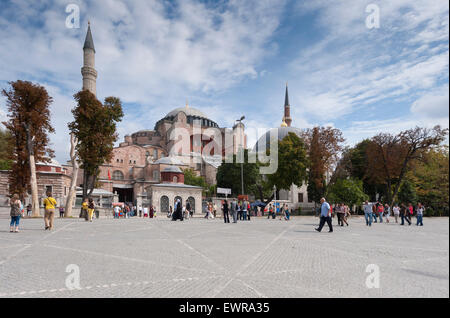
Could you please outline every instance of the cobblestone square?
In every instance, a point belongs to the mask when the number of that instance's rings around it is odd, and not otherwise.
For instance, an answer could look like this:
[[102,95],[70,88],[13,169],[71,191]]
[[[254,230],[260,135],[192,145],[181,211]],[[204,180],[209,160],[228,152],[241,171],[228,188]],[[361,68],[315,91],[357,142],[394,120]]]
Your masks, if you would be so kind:
[[[207,220],[202,218],[173,222],[164,217],[153,219],[101,219],[89,224],[79,219],[56,219],[55,231],[43,231],[43,219],[22,219],[21,233],[9,233],[9,220],[0,219],[0,297],[146,297],[150,298],[169,297],[221,297],[230,298],[277,297],[449,297],[449,218],[425,218],[423,227],[378,223],[368,229],[362,217],[351,217],[349,227],[335,227],[334,233],[328,233],[327,226],[321,234],[314,231],[319,221],[314,217],[293,217],[290,222],[260,218],[234,224],[224,224],[222,219]],[[365,281],[371,273],[365,271],[370,263],[379,267],[379,288],[368,288]],[[73,274],[71,264],[80,269],[80,290],[69,290],[65,281]]]

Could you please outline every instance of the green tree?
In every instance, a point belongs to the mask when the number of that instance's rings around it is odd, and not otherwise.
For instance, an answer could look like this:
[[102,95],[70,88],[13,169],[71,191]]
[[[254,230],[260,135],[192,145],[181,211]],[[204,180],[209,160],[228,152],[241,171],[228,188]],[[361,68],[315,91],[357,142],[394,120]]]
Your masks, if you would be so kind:
[[326,175],[338,162],[339,155],[342,150],[342,144],[345,140],[342,136],[342,132],[338,129],[330,127],[316,127],[307,130],[304,135],[307,141],[308,147],[309,160],[310,164],[308,168],[308,195],[316,203],[320,201],[321,197],[325,196],[327,189]]
[[446,146],[425,153],[421,160],[415,162],[407,176],[407,178],[414,186],[417,196],[417,200],[424,204],[425,206],[430,207],[442,214],[441,212],[448,213],[449,201],[449,156],[448,147]]
[[35,162],[49,162],[53,156],[53,151],[49,146],[49,139],[48,134],[54,132],[51,122],[50,105],[53,101],[43,86],[26,81],[19,80],[14,82],[10,82],[11,88],[8,90],[2,90],[2,94],[6,97],[6,102],[8,110],[8,121],[3,123],[11,134],[14,140],[13,162],[9,176],[10,192],[14,193],[18,193],[21,197],[25,196],[28,186],[31,186],[32,202],[32,216],[40,216],[39,208],[37,180]]
[[118,137],[116,130],[116,124],[122,120],[123,114],[121,102],[119,98],[113,97],[106,97],[103,105],[92,93],[87,90],[83,90],[74,95],[77,105],[72,111],[74,117],[74,121],[68,124],[70,131],[79,140],[76,148],[78,156],[81,162],[81,167],[83,170],[83,199],[91,195],[96,184],[99,173],[99,167],[106,162],[111,160],[114,143]]
[[8,130],[4,130],[0,128],[0,170],[10,170],[12,165],[12,161],[14,148],[14,141],[11,134]]
[[309,164],[306,147],[304,141],[294,133],[291,132],[281,140],[278,145],[278,168],[274,174],[267,175],[267,179],[269,183],[269,187],[275,185],[279,191],[281,189],[289,190],[293,183],[299,187],[307,180],[307,168]]
[[417,194],[413,184],[408,180],[405,180],[402,184],[397,196],[399,202],[402,203],[412,203],[413,205],[417,204]]
[[184,177],[184,184],[189,185],[197,186],[203,188],[203,195],[207,196],[211,196],[214,194],[215,186],[212,186],[207,183],[204,177],[200,176],[198,176],[194,170],[190,168],[186,168],[188,169],[183,169]]
[[[224,160],[219,168],[218,168],[216,176],[217,182],[217,187],[228,188],[232,189],[232,195],[236,195],[241,194],[241,163],[237,163],[237,156],[233,154],[233,161],[229,163]],[[244,184],[244,191],[254,195],[262,200],[267,191],[265,191],[266,184],[259,172],[259,163],[248,163],[248,150],[244,150],[243,176]]]
[[393,135],[388,133],[381,133],[373,137],[367,149],[368,169],[369,176],[375,181],[385,185],[386,200],[391,206],[398,193],[403,181],[414,163],[422,158],[426,152],[439,146],[445,139],[448,134],[448,129],[442,129],[439,125],[431,129],[418,127],[401,132],[397,135]]
[[338,203],[345,203],[351,207],[360,203],[366,200],[368,200],[368,196],[364,193],[363,188],[363,183],[361,180],[353,179],[339,179],[334,183],[330,185],[328,191],[327,196],[329,202]]
[[330,183],[332,183],[339,178],[350,178],[360,180],[362,180],[364,192],[369,195],[370,200],[374,201],[377,193],[385,194],[385,189],[384,185],[376,182],[371,178],[368,172],[368,166],[367,149],[370,143],[370,139],[364,139],[353,147],[345,150],[335,172],[332,177]]

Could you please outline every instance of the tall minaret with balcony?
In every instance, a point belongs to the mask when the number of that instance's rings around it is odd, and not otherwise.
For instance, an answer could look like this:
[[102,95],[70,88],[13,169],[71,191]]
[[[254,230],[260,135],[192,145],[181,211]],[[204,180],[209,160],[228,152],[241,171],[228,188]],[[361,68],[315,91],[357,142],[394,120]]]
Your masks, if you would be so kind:
[[94,44],[90,27],[90,22],[88,22],[88,28],[83,48],[84,54],[83,62],[83,66],[81,69],[81,73],[83,77],[83,85],[82,90],[88,90],[96,96],[96,86],[97,72],[95,69],[95,51]]
[[288,92],[288,84],[286,83],[285,101],[284,110],[283,122],[289,127],[291,126],[292,119],[290,116],[290,108]]

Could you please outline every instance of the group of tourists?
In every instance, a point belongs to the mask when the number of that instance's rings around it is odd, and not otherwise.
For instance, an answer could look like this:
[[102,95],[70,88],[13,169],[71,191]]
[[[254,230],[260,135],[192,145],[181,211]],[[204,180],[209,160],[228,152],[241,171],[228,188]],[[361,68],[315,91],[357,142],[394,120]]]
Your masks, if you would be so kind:
[[170,206],[169,211],[167,217],[172,219],[170,220],[175,221],[179,220],[182,221],[185,219],[188,219],[192,217],[194,212],[189,201],[187,201],[185,205],[182,205],[181,200],[177,199],[175,203],[175,207],[173,211],[172,206]]
[[[423,218],[425,207],[420,203],[416,206],[402,203],[391,206],[380,202],[370,203],[366,200],[362,207],[364,213],[366,225],[370,227],[374,223],[389,223],[393,216],[395,223],[401,221],[400,225],[412,225],[412,217],[416,215],[416,226],[423,226]],[[255,205],[252,210],[251,204],[246,200],[231,199],[222,201],[222,211],[224,223],[230,223],[230,213],[234,224],[240,221],[250,221],[251,216],[263,216],[266,211],[268,219],[276,219],[278,214],[280,220],[290,220],[291,211],[286,203],[280,207],[271,204],[261,209]],[[332,217],[336,214],[339,226],[349,226],[348,217],[352,214],[349,206],[343,203],[331,206],[323,197],[320,201],[320,223],[316,231],[320,232],[327,222],[330,232],[333,232]],[[154,206],[144,207],[137,207],[126,204],[122,206],[116,204],[113,208],[114,218],[128,218],[134,216],[156,218],[156,210]],[[18,233],[21,218],[25,213],[25,209],[18,195],[14,194],[10,200],[11,213],[10,232]],[[181,200],[177,199],[173,210],[171,205],[166,216],[174,221],[188,219],[193,217],[194,212],[188,200],[183,206]],[[44,218],[45,230],[52,230],[54,226],[55,211],[57,207],[57,202],[49,190],[43,203],[45,209]],[[80,218],[85,218],[87,222],[92,222],[94,213],[96,209],[96,205],[93,199],[89,197],[84,200],[81,207]],[[217,205],[209,201],[204,207],[205,219],[212,219],[216,218]],[[30,203],[26,208],[26,214],[30,217],[32,208]],[[59,207],[60,217],[64,217],[64,207]]]
[[[10,226],[10,233],[19,233],[19,228],[20,220],[25,213],[23,205],[20,199],[18,194],[14,194],[10,200],[10,215],[11,219]],[[52,193],[47,190],[46,197],[43,201],[44,206],[45,210],[44,217],[45,230],[52,230],[54,226],[54,222],[55,210],[57,206],[57,201],[52,197]],[[27,216],[31,216],[32,207],[30,203],[26,208],[27,212],[26,211]]]
[[374,203],[370,204],[367,200],[363,205],[363,209],[367,226],[370,226],[374,223],[383,223],[383,217],[386,223],[390,223],[390,217],[393,216],[396,224],[400,217],[401,225],[405,225],[405,220],[410,226],[412,223],[412,216],[416,215],[416,226],[423,226],[423,218],[425,207],[420,203],[414,207],[410,202],[407,206],[405,203],[397,204],[393,205],[392,210],[389,204],[383,204],[379,202]]
[[[292,212],[292,209],[289,209],[288,205],[284,204],[280,207],[274,206],[270,203],[269,206],[267,210],[268,214],[267,219],[276,219],[278,214],[280,220],[285,219],[283,220],[289,221],[290,220],[290,216]],[[264,215],[264,211],[262,215],[263,217]]]
[[156,210],[154,206],[146,207],[139,206],[139,207],[134,206],[130,204],[123,204],[123,206],[116,204],[113,208],[113,212],[114,218],[125,218],[127,219],[136,216],[148,218],[156,218]]
[[80,214],[80,218],[85,218],[85,221],[89,222],[93,222],[93,217],[96,206],[93,199],[90,197],[88,198],[87,198],[83,201]]

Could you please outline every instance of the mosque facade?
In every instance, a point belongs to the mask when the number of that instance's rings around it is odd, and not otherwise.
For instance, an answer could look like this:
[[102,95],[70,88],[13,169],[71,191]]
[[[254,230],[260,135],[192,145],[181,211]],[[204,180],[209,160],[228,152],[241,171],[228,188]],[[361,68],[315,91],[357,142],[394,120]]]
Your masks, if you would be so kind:
[[[164,190],[170,198],[169,205],[173,205],[176,196],[175,191],[185,193],[184,203],[187,198],[201,200],[201,191],[193,187],[184,185],[183,169],[192,169],[196,175],[204,177],[208,184],[216,184],[216,173],[225,155],[235,154],[240,147],[246,147],[245,126],[239,122],[232,128],[221,128],[216,122],[201,111],[187,104],[183,107],[178,107],[167,113],[164,117],[157,121],[153,129],[138,131],[124,137],[123,141],[113,149],[112,161],[101,166],[98,181],[100,188],[108,192],[116,194],[120,202],[129,202],[134,204],[153,205],[163,212],[167,207],[167,196],[163,197],[161,191]],[[83,90],[88,90],[96,96],[96,81],[98,74],[95,68],[95,48],[91,29],[89,24],[83,49],[83,65],[81,72],[83,79]],[[81,185],[83,181],[83,172],[79,171],[77,184]],[[191,206],[201,206],[201,202],[191,202]]]

